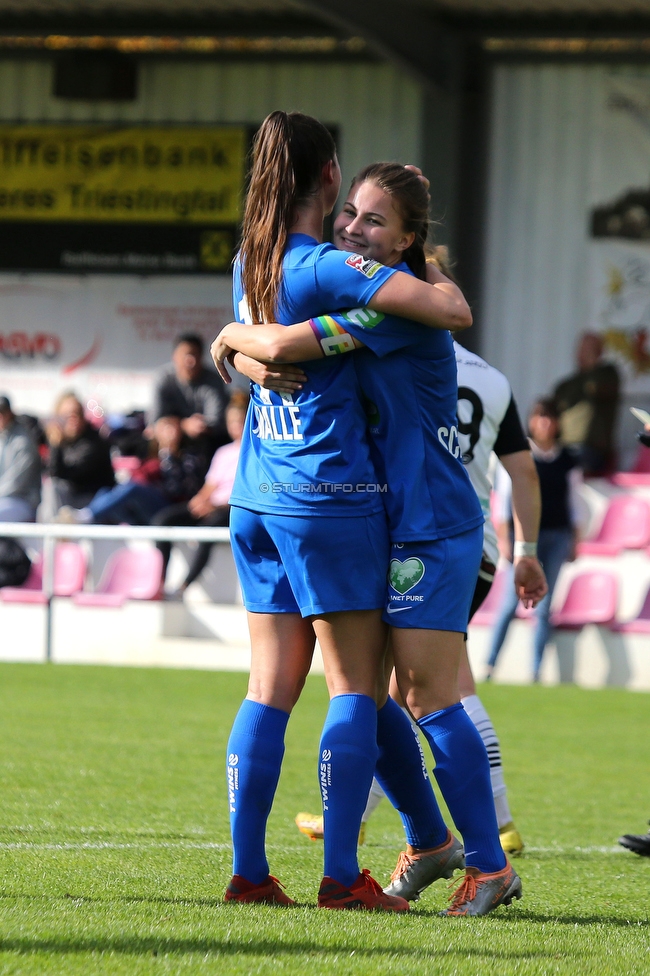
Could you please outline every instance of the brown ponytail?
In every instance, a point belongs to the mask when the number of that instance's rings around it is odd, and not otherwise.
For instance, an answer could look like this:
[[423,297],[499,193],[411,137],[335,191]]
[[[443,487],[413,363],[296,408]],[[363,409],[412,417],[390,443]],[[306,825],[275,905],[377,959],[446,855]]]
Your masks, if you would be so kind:
[[275,111],[266,118],[257,133],[253,146],[253,161],[250,186],[246,200],[239,257],[242,273],[242,283],[253,323],[275,320],[282,287],[282,263],[290,228],[294,220],[297,206],[320,187],[322,168],[336,156],[336,148],[330,132],[314,118],[298,113]]

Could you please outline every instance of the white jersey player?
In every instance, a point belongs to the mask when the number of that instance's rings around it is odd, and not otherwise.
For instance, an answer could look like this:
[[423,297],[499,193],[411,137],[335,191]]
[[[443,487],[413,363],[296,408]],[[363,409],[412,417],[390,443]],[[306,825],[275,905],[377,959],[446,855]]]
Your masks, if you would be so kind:
[[[496,533],[490,517],[490,498],[492,487],[489,475],[491,456],[495,453],[512,479],[517,541],[515,546],[516,586],[537,577],[544,582],[543,571],[536,557],[536,544],[540,510],[539,482],[527,439],[523,431],[509,383],[505,376],[477,355],[454,343],[458,375],[458,401],[459,439],[464,463],[482,506],[485,518],[483,559],[469,619],[487,596],[495,573],[499,554]],[[508,803],[499,742],[490,718],[478,696],[466,652],[459,671],[459,686],[462,703],[480,733],[488,753],[493,791],[502,846],[510,853],[519,853],[523,848],[521,836],[514,825]]]
[[491,520],[490,505],[492,486],[489,474],[491,455],[500,437],[502,425],[508,414],[507,449],[503,451],[497,450],[498,454],[505,454],[528,449],[528,444],[521,428],[509,383],[505,376],[478,356],[454,341],[458,380],[458,405],[459,437],[462,459],[480,501],[485,518],[484,537],[484,555],[496,566],[498,558],[498,548],[496,532]]

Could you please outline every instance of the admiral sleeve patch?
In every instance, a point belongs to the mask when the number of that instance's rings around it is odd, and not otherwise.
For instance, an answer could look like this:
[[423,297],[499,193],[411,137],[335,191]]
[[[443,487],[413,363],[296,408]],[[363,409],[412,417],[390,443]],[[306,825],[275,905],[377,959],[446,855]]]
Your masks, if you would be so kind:
[[345,264],[353,268],[361,273],[368,278],[372,278],[380,269],[383,265],[373,260],[365,258],[362,255],[352,254],[346,259]]

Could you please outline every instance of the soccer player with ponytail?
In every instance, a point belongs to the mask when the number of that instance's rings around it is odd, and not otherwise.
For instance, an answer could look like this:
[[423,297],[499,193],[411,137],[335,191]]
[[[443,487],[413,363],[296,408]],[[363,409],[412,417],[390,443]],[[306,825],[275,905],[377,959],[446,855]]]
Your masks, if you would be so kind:
[[[392,545],[384,621],[392,627],[391,640],[399,692],[434,753],[436,779],[465,845],[467,873],[448,914],[481,915],[521,895],[521,882],[501,849],[485,745],[459,700],[458,670],[465,653],[464,638],[482,555],[484,515],[460,458],[458,437],[456,360],[450,332],[386,315],[377,304],[362,309],[351,304],[352,311],[315,317],[289,328],[275,324],[248,330],[234,324],[226,327],[212,349],[217,363],[234,349],[263,362],[300,362],[306,372],[331,357],[355,361],[356,374],[368,406],[371,453],[380,481],[387,482],[386,504]],[[411,170],[397,164],[375,164],[360,172],[335,223],[335,243],[367,265],[374,261],[447,288],[452,282],[426,260],[425,245],[428,227],[428,195],[425,184]],[[401,857],[387,893],[415,900],[426,886],[441,876],[440,861],[444,855],[448,867],[459,845],[439,819],[436,832],[426,838],[407,828],[409,848]],[[393,797],[400,778],[400,739],[393,737],[393,772],[380,784],[403,815],[412,811],[416,800],[399,806]],[[399,707],[390,699],[380,712],[399,713]],[[536,599],[537,576],[531,583],[531,599]],[[354,356],[337,356],[363,346]]]
[[[400,727],[407,769],[402,794],[416,797],[418,807],[409,822],[429,847],[444,828],[406,716],[386,716],[380,691],[387,632],[381,618],[390,544],[381,497],[384,489],[371,461],[360,387],[352,357],[341,356],[307,364],[304,389],[279,395],[254,384],[231,503],[231,539],[248,615],[251,643],[251,670],[248,693],[235,720],[228,746],[228,789],[235,869],[225,900],[292,904],[270,872],[264,845],[266,824],[280,773],[286,724],[310,668],[315,634],[320,643],[331,701],[321,740],[318,772],[324,807],[324,876],[318,898],[319,907],[408,910],[407,900],[387,894],[357,863],[357,836],[375,766],[379,777],[391,760],[390,748]],[[322,310],[369,306],[381,314],[400,314],[422,322],[434,334],[472,324],[469,309],[458,288],[442,276],[433,284],[321,243],[323,219],[333,208],[341,184],[333,139],[325,127],[307,115],[274,112],[263,122],[255,141],[252,171],[234,280],[234,305],[245,332],[256,333],[250,324],[272,319],[285,324],[318,315]]]

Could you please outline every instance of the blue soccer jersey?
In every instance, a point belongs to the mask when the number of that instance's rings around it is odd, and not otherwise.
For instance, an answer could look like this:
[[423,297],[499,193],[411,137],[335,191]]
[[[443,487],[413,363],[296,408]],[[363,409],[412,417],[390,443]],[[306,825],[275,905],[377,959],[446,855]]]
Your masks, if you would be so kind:
[[[231,504],[260,513],[295,515],[365,516],[382,510],[384,483],[377,477],[371,460],[361,390],[352,356],[338,356],[300,364],[309,378],[303,389],[293,394],[276,394],[251,383],[251,397]],[[341,309],[366,304],[395,271],[359,256],[339,251],[329,244],[320,244],[304,234],[291,234],[284,258],[282,287],[277,322],[288,325],[317,315],[324,309]],[[237,264],[233,287],[235,315],[240,322],[250,321]]]
[[[457,403],[457,368],[452,338],[449,331],[431,328],[392,316],[384,316],[367,308],[326,316],[367,347],[350,356],[335,357],[353,360],[365,399],[371,438],[371,454],[379,480],[387,482],[388,490],[382,497],[388,514],[392,542],[434,541],[463,533],[484,522],[481,507],[461,460],[458,436]],[[405,264],[395,270],[410,271]]]

